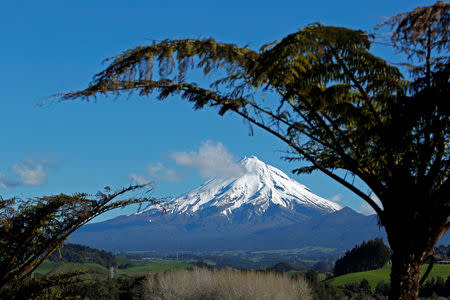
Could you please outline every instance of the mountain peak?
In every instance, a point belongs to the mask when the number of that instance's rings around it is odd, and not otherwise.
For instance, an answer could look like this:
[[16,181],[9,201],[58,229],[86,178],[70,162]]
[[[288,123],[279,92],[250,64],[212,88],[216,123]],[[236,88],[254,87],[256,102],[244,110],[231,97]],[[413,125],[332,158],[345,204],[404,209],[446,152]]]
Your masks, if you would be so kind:
[[[167,211],[171,213],[192,215],[197,214],[215,214],[229,216],[236,212],[245,208],[248,214],[263,215],[271,208],[286,209],[292,211],[312,211],[320,214],[333,212],[343,208],[339,205],[315,195],[305,186],[288,177],[284,172],[259,160],[256,156],[249,156],[242,159],[239,163],[243,168],[243,174],[229,178],[215,178],[208,181],[199,187],[175,199],[169,201]],[[156,207],[151,207],[145,211],[152,212]]]
[[255,156],[250,156],[248,157],[246,156],[238,163],[248,171],[246,172],[254,172],[259,170],[260,171],[267,168],[268,165],[264,163],[264,162],[260,160]]
[[240,162],[247,161],[258,161],[262,163],[263,163],[263,162],[259,160],[257,156],[253,155],[249,156],[244,156],[244,158],[240,160],[242,161]]

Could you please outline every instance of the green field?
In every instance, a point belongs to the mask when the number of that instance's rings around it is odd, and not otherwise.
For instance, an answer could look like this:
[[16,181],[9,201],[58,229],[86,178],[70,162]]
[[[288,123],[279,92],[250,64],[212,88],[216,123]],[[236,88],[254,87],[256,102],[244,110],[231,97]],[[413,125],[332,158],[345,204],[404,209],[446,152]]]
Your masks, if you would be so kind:
[[131,276],[136,276],[144,274],[150,272],[163,272],[169,270],[175,270],[188,268],[193,265],[188,263],[180,261],[155,261],[144,264],[135,266],[125,269],[118,269],[116,274],[122,275],[120,274]]
[[80,271],[86,271],[89,273],[81,275],[82,278],[86,280],[101,279],[105,279],[109,277],[110,272],[105,267],[98,264],[92,263],[70,263],[58,262],[44,261],[35,271],[36,274],[41,275],[51,275],[64,273],[68,273]]
[[[122,259],[119,264],[123,264],[132,262],[130,267],[125,269],[115,269],[115,275],[136,276],[151,272],[163,272],[167,270],[175,270],[187,268],[193,265],[186,262],[170,261],[155,261],[143,264],[140,264],[127,259]],[[72,272],[81,270],[86,271],[95,272],[97,277],[106,277],[110,274],[108,269],[100,265],[92,263],[69,263],[45,261],[36,269],[35,273],[40,275],[49,274]]]
[[127,266],[132,267],[140,265],[136,260],[129,259],[121,256],[116,256],[116,259],[118,266],[125,265],[129,265]]
[[[335,286],[343,286],[347,284],[354,283],[359,283],[363,279],[367,279],[373,290],[380,281],[389,282],[389,278],[391,269],[391,264],[383,268],[375,270],[362,272],[352,273],[340,276],[329,280],[330,283]],[[427,281],[434,277],[441,277],[445,280],[446,278],[450,276],[450,265],[434,265],[432,270],[427,279]],[[424,273],[428,265],[424,265],[422,269],[422,274]]]

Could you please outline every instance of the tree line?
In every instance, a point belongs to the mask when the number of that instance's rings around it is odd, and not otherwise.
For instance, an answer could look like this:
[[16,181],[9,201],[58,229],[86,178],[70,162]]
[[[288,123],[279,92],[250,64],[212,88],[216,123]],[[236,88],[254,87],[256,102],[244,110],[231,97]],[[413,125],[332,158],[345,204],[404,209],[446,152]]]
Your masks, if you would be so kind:
[[381,238],[376,238],[376,239],[368,241],[356,246],[350,250],[346,251],[344,255],[335,262],[334,271],[334,275],[338,276],[350,273],[372,270],[384,267],[390,260],[391,254],[390,248],[386,246]]
[[66,243],[56,251],[52,253],[48,259],[55,262],[62,262],[85,263],[95,263],[103,266],[107,268],[113,267],[116,268],[117,266],[117,260],[115,255],[109,251],[101,250],[78,244]]

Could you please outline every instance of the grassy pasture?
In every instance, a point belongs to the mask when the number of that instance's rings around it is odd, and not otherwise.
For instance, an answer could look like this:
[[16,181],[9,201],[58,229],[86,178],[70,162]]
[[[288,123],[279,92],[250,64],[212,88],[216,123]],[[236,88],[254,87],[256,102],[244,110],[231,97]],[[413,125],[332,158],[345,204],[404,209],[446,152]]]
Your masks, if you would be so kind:
[[[104,277],[109,276],[110,272],[108,269],[100,265],[92,263],[70,263],[58,262],[44,261],[37,269],[35,272],[39,275],[71,272],[75,271],[84,270],[96,272],[95,276],[100,277]],[[163,272],[169,270],[175,270],[184,269],[193,265],[185,262],[171,261],[156,261],[143,264],[133,263],[129,268],[123,269],[115,269],[115,275],[136,276],[142,275],[151,272]],[[119,263],[129,263],[126,258]]]
[[188,263],[180,261],[154,261],[145,264],[133,266],[129,268],[125,269],[121,269],[117,270],[117,274],[120,275],[135,276],[150,272],[163,272],[169,270],[174,270],[185,269],[193,265]]
[[[335,286],[343,286],[347,284],[355,283],[359,283],[363,279],[367,279],[373,290],[380,281],[390,282],[390,277],[391,265],[387,265],[386,267],[380,269],[362,272],[353,273],[347,274],[330,279],[330,283]],[[450,274],[450,265],[434,265],[432,270],[427,279],[427,281],[434,277],[441,277],[445,280]],[[424,265],[422,268],[422,275],[428,266],[428,265]]]

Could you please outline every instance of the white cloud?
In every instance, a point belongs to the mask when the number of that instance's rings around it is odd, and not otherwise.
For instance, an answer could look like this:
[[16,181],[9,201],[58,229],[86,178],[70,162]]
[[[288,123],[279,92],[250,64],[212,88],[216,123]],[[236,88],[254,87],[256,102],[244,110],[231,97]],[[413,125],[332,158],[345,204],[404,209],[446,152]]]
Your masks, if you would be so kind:
[[336,203],[340,203],[342,202],[342,198],[343,198],[341,194],[338,194],[334,195],[334,196],[330,198],[330,200]]
[[148,179],[143,176],[135,174],[136,173],[130,173],[129,176],[130,179],[134,181],[138,184],[145,184],[150,182],[151,180]]
[[180,179],[180,175],[175,171],[166,167],[161,163],[159,162],[160,163],[153,164],[149,164],[147,167],[148,172],[151,177],[157,179],[161,179],[169,181],[179,181]]
[[171,156],[175,161],[177,165],[179,165],[194,168],[198,170],[200,176],[204,178],[221,177],[227,177],[238,176],[244,172],[244,170],[242,166],[235,162],[233,157],[221,142],[215,143],[211,141],[207,141],[202,143],[202,144],[197,152],[174,152]]
[[173,181],[179,181],[181,177],[176,171],[165,167],[162,163],[158,162],[159,163],[147,165],[147,171],[145,175],[141,175],[134,173],[129,173],[129,178],[138,183],[139,184],[145,184],[150,182],[154,180],[163,180],[175,182]]
[[45,184],[47,177],[48,170],[45,166],[43,162],[36,161],[28,158],[20,163],[13,166],[13,172],[19,175],[21,184],[27,186],[39,186]]
[[[188,152],[174,152],[169,155],[169,158],[174,161],[176,165],[186,167],[197,169],[200,176],[204,178],[223,177],[229,177],[238,176],[245,171],[242,166],[236,163],[231,153],[225,148],[223,144],[219,142],[215,143],[211,141],[206,141],[201,144],[198,151]],[[142,174],[130,173],[128,177],[132,180],[140,184],[147,183],[153,180],[179,181],[189,173],[185,170],[178,170],[169,168],[164,164],[160,162],[146,165],[146,171]]]
[[[26,159],[17,164],[12,166],[12,172],[16,175],[12,177],[1,173],[0,174],[0,188],[7,189],[13,188],[19,186],[40,186],[45,184],[47,179],[49,168],[53,168],[57,166],[57,161],[53,159],[48,159],[40,158],[34,159],[30,158],[26,158]],[[17,179],[13,177],[18,177]]]

